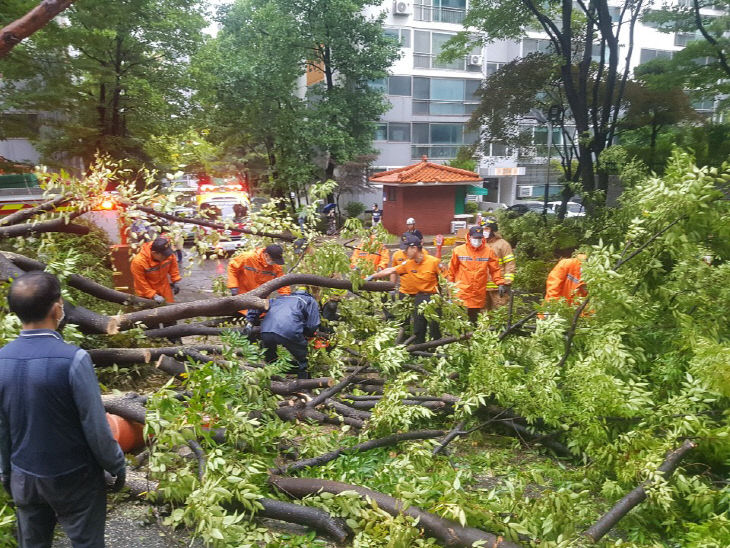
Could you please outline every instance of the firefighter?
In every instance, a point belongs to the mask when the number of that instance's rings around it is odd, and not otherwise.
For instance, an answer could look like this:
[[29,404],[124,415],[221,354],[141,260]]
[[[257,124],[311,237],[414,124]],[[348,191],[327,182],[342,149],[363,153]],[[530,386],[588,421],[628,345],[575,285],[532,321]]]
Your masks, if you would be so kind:
[[131,269],[134,281],[135,293],[141,297],[153,299],[159,304],[167,302],[174,303],[174,297],[180,290],[179,283],[181,279],[178,263],[170,242],[167,238],[160,236],[149,242],[143,244],[140,250],[133,258],[131,262]]
[[416,229],[416,223],[414,218],[408,218],[406,221],[407,228],[407,232],[411,233],[418,237],[421,241],[423,240],[423,236],[420,230]]
[[[227,285],[232,295],[242,294],[252,290],[273,279],[284,275],[281,267],[284,263],[282,247],[274,243],[264,248],[257,248],[252,251],[246,252],[236,256],[229,261],[227,272],[228,276]],[[252,309],[245,314],[252,325],[257,323],[260,311]],[[287,295],[291,293],[289,286],[285,286],[277,290],[280,294]]]
[[467,242],[454,248],[447,272],[447,279],[457,284],[458,290],[458,297],[467,309],[467,313],[470,321],[476,325],[479,313],[486,306],[487,296],[487,283],[490,278],[496,283],[499,297],[503,297],[507,292],[507,287],[500,268],[498,259],[491,247],[484,242],[484,234],[481,226],[472,226],[469,230]]
[[[484,238],[488,246],[491,247],[498,259],[498,261],[505,284],[509,289],[514,281],[515,269],[515,258],[512,247],[498,232],[498,226],[496,217],[489,217],[483,218],[482,222]],[[487,293],[486,310],[492,310],[507,305],[510,299],[506,296],[500,297],[498,293],[498,284],[490,278],[487,283]]]
[[[390,266],[395,267],[406,262],[408,259],[406,251],[403,246],[409,236],[410,232],[404,232],[401,237],[401,248],[395,251],[391,256]],[[395,271],[390,277],[390,282],[396,283],[398,277]],[[422,247],[422,251],[425,255],[429,255],[429,253],[426,249]]]
[[297,365],[297,372],[298,378],[309,378],[307,357],[308,343],[306,338],[314,335],[320,324],[320,315],[317,300],[306,291],[298,290],[292,294],[272,299],[266,315],[261,322],[261,337],[262,345],[266,349],[265,358],[267,362],[274,362],[277,357],[277,346],[282,345],[291,353]]
[[572,305],[575,297],[583,297],[587,296],[587,289],[581,275],[581,266],[586,258],[585,254],[580,253],[573,257],[560,260],[547,277],[545,301],[551,301],[563,299],[568,303]]
[[384,269],[389,265],[390,254],[385,246],[375,241],[374,235],[370,235],[369,241],[363,240],[358,247],[355,248],[351,256],[351,268],[362,267],[370,267],[369,270],[379,271]]
[[[396,274],[400,276],[399,297],[412,299],[414,308],[412,319],[416,345],[425,342],[427,323],[425,317],[418,312],[419,305],[424,302],[428,302],[438,291],[439,275],[441,271],[441,266],[438,259],[424,252],[421,241],[415,234],[406,233],[400,247],[405,250],[407,260],[393,267],[382,270],[364,279],[367,281]],[[441,338],[438,322],[430,322],[429,328],[432,340]]]

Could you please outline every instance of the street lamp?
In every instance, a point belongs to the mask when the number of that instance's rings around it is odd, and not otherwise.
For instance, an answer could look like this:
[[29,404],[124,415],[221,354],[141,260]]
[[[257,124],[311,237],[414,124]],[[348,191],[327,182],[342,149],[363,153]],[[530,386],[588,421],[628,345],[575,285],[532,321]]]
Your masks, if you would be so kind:
[[544,192],[543,215],[544,219],[547,220],[547,212],[549,196],[549,184],[550,168],[553,133],[553,124],[560,124],[564,110],[561,105],[554,104],[549,107],[547,117],[541,109],[531,109],[530,114],[541,124],[546,124],[548,128],[547,143],[548,150],[547,161],[547,170],[545,187]]

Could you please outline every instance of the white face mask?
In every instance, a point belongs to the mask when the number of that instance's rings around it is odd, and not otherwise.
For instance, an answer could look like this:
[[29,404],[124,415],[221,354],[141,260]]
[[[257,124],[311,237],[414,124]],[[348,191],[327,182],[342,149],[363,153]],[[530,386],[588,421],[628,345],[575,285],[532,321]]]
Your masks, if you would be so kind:
[[482,238],[470,238],[470,242],[473,247],[478,248],[481,246],[482,242]]
[[63,306],[64,305],[61,305],[61,309],[62,313],[57,325],[61,325],[61,324],[65,318],[65,310]]
[[483,231],[484,235],[484,238],[489,238],[491,234],[491,231],[489,230],[485,230]]

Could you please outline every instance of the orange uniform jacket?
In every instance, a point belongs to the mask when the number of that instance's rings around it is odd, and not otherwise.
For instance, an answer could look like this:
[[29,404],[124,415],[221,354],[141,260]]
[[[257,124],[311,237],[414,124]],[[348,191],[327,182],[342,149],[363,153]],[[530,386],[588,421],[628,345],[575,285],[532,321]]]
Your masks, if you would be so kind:
[[157,262],[152,258],[150,249],[152,242],[144,243],[139,252],[133,258],[131,262],[131,271],[133,276],[135,292],[139,297],[152,298],[156,295],[164,297],[167,302],[174,302],[173,292],[170,284],[181,280],[177,259],[174,253],[161,262]]
[[[513,284],[515,271],[515,257],[511,245],[497,233],[494,238],[487,242],[494,252],[497,257],[505,284],[509,285]],[[490,278],[487,284],[487,290],[493,291],[498,289],[498,284]]]
[[562,259],[551,271],[547,279],[545,300],[556,300],[563,298],[571,305],[575,296],[586,296],[587,292],[581,276],[581,265],[582,261],[578,258],[572,258],[568,259]]
[[[283,270],[281,266],[276,264],[272,265],[268,265],[263,255],[265,248],[258,248],[253,251],[243,253],[235,257],[229,261],[227,287],[229,288],[238,288],[239,294],[243,294],[256,288],[266,282],[283,275]],[[291,294],[290,286],[284,286],[277,291],[281,294]]]
[[[391,266],[397,266],[407,261],[408,260],[405,251],[401,249],[397,249],[392,255],[392,261]],[[431,254],[427,251],[424,247],[421,252],[427,256]]]
[[376,272],[388,267],[390,256],[389,251],[383,246],[375,253],[370,253],[361,249],[365,245],[361,243],[361,246],[354,249],[351,258],[351,268],[355,268],[359,262],[367,261],[371,263]]
[[426,293],[433,294],[438,292],[438,279],[441,268],[439,260],[432,256],[424,254],[422,261],[418,263],[414,260],[407,260],[396,266],[396,272],[400,277],[400,293],[411,295],[415,295],[419,293]]
[[504,285],[505,281],[502,275],[498,259],[491,247],[484,242],[477,250],[468,242],[454,248],[447,272],[447,279],[456,283],[459,289],[458,297],[467,308],[483,308],[486,304],[486,293],[487,283],[490,278],[498,285]]

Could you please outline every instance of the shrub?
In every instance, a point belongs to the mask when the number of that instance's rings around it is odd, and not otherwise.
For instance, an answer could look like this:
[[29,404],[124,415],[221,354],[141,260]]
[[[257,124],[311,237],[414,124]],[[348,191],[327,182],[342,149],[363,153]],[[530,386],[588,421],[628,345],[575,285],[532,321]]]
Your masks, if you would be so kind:
[[356,218],[365,213],[366,207],[363,203],[355,201],[356,202],[348,202],[345,208],[346,213],[349,218]]
[[476,214],[479,210],[478,204],[475,202],[467,202],[466,201],[464,211],[465,209],[465,213],[470,214]]

